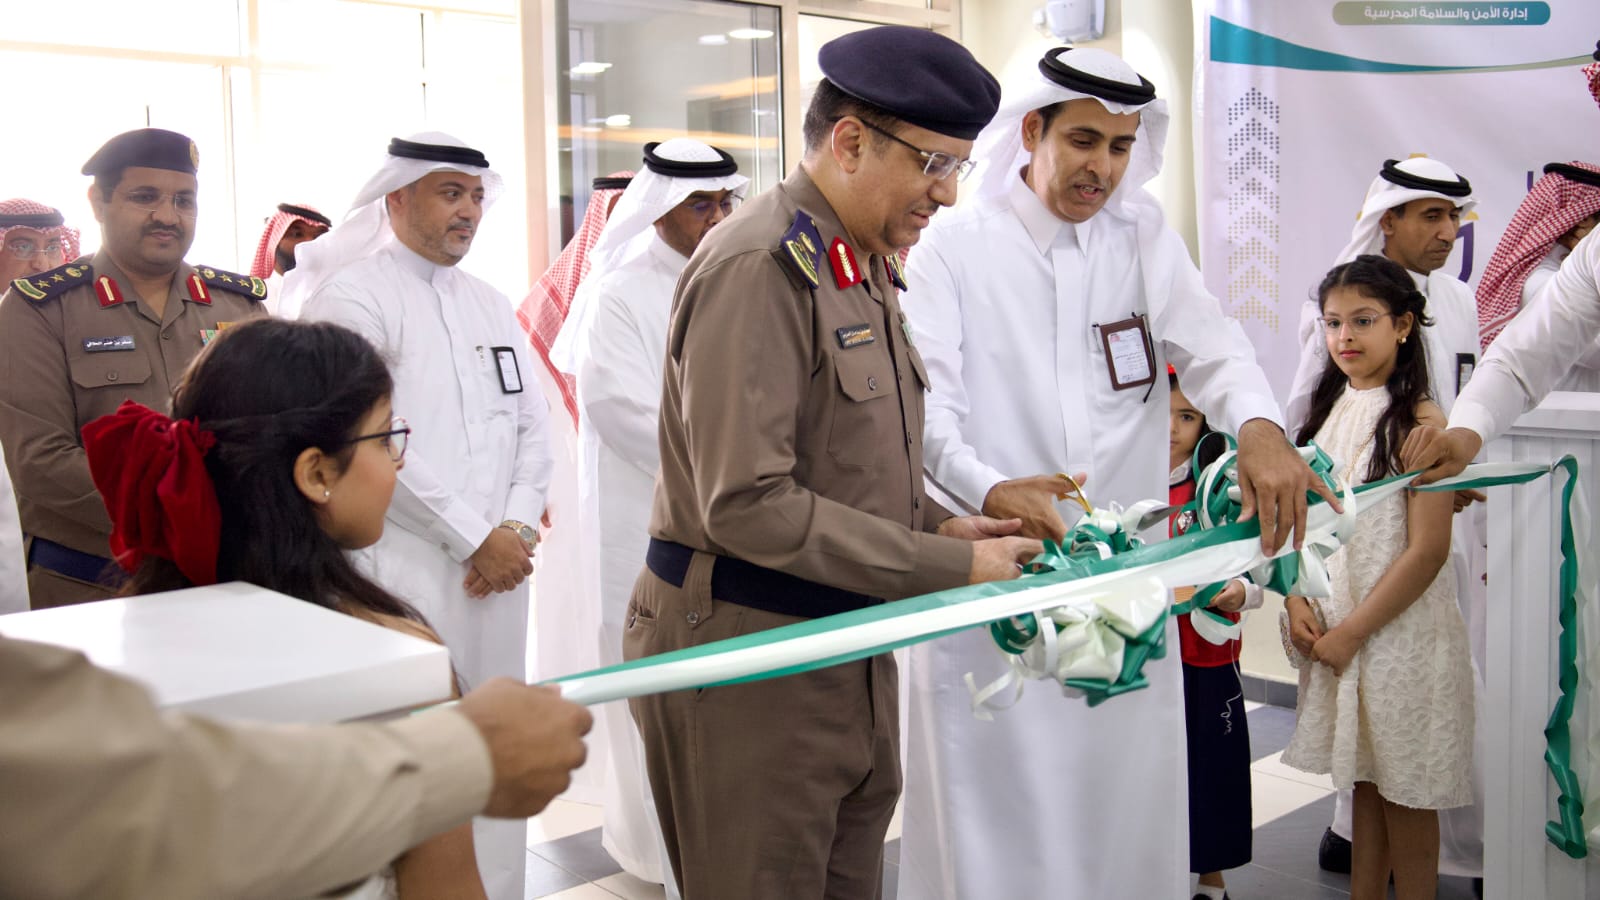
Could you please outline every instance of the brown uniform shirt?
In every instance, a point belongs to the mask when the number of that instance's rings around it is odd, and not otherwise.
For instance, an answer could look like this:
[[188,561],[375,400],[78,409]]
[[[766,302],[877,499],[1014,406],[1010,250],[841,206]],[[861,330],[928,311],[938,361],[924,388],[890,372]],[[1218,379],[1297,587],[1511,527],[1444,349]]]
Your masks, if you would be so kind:
[[173,280],[163,317],[158,320],[104,250],[92,257],[31,277],[28,292],[13,284],[0,301],[0,439],[15,488],[23,533],[44,538],[86,553],[109,558],[110,523],[102,501],[93,484],[81,443],[82,426],[114,411],[127,398],[164,412],[170,409],[172,390],[207,338],[206,330],[264,315],[265,283],[243,276],[182,264]]
[[855,257],[862,283],[841,287],[828,257],[836,239],[849,243],[838,217],[805,171],[799,167],[776,188],[750,201],[708,235],[679,279],[670,324],[660,425],[661,467],[650,528],[651,535],[702,551],[738,558],[820,583],[878,597],[897,599],[966,584],[973,556],[970,542],[929,533],[948,513],[925,496],[922,457],[925,369],[908,333],[884,257]]
[[465,821],[485,806],[493,782],[489,753],[478,731],[456,710],[437,710],[388,723],[323,726],[231,726],[157,711],[143,687],[91,665],[81,654],[63,648],[0,637],[0,894],[6,897],[195,900],[234,897],[308,897],[373,873],[418,842]]

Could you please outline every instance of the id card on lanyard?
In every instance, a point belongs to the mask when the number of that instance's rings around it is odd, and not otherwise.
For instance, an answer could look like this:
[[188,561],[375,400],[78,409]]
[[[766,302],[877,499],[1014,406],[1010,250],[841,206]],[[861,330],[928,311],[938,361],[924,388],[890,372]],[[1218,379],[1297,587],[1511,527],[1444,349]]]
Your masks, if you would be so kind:
[[1128,319],[1097,325],[1104,350],[1108,373],[1113,390],[1120,391],[1153,384],[1156,376],[1154,352],[1144,314],[1136,314]]
[[521,393],[524,389],[520,368],[514,348],[507,346],[490,347],[498,367],[502,393],[511,394]]

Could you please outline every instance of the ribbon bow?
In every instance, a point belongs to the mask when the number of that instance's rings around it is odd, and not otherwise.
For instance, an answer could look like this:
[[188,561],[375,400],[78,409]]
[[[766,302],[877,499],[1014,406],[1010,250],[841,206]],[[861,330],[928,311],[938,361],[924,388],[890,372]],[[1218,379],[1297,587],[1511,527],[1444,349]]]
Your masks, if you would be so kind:
[[147,555],[169,560],[195,585],[215,584],[221,525],[220,507],[203,457],[215,442],[215,436],[191,420],[176,420],[130,400],[122,403],[117,412],[86,424],[81,432],[92,478],[103,499],[112,523],[111,546],[115,560],[128,572],[135,572]]

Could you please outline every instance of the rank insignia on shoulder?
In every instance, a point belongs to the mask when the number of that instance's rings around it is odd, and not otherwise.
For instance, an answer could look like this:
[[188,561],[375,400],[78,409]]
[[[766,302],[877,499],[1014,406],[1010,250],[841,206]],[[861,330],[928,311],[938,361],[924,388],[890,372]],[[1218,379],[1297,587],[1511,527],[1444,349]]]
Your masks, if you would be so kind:
[[210,290],[222,290],[242,295],[258,301],[265,300],[268,292],[266,283],[262,278],[201,266],[190,277],[188,286],[191,300],[208,305],[211,301]]
[[819,268],[822,240],[813,218],[803,211],[799,211],[791,226],[782,238],[778,256],[781,261],[805,284],[814,289],[820,285]]
[[11,282],[11,287],[32,302],[41,303],[70,289],[91,282],[94,277],[92,266],[86,263],[80,264],[75,263],[66,265],[26,278],[18,278]]
[[863,277],[851,247],[840,238],[836,237],[829,248],[829,257],[835,277],[837,287],[842,290],[861,283]]
[[904,276],[904,270],[898,253],[883,257],[889,280],[898,290],[903,291],[907,290],[907,285]]

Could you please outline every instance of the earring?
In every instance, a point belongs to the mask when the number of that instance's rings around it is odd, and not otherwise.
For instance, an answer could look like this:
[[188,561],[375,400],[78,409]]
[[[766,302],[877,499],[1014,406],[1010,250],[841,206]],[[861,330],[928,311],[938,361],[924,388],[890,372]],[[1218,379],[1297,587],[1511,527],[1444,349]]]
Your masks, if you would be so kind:
[[1399,340],[1400,345],[1401,344],[1405,344],[1407,339],[1406,337],[1402,336]]
[[324,488],[324,499],[326,500],[331,498],[331,490]]

